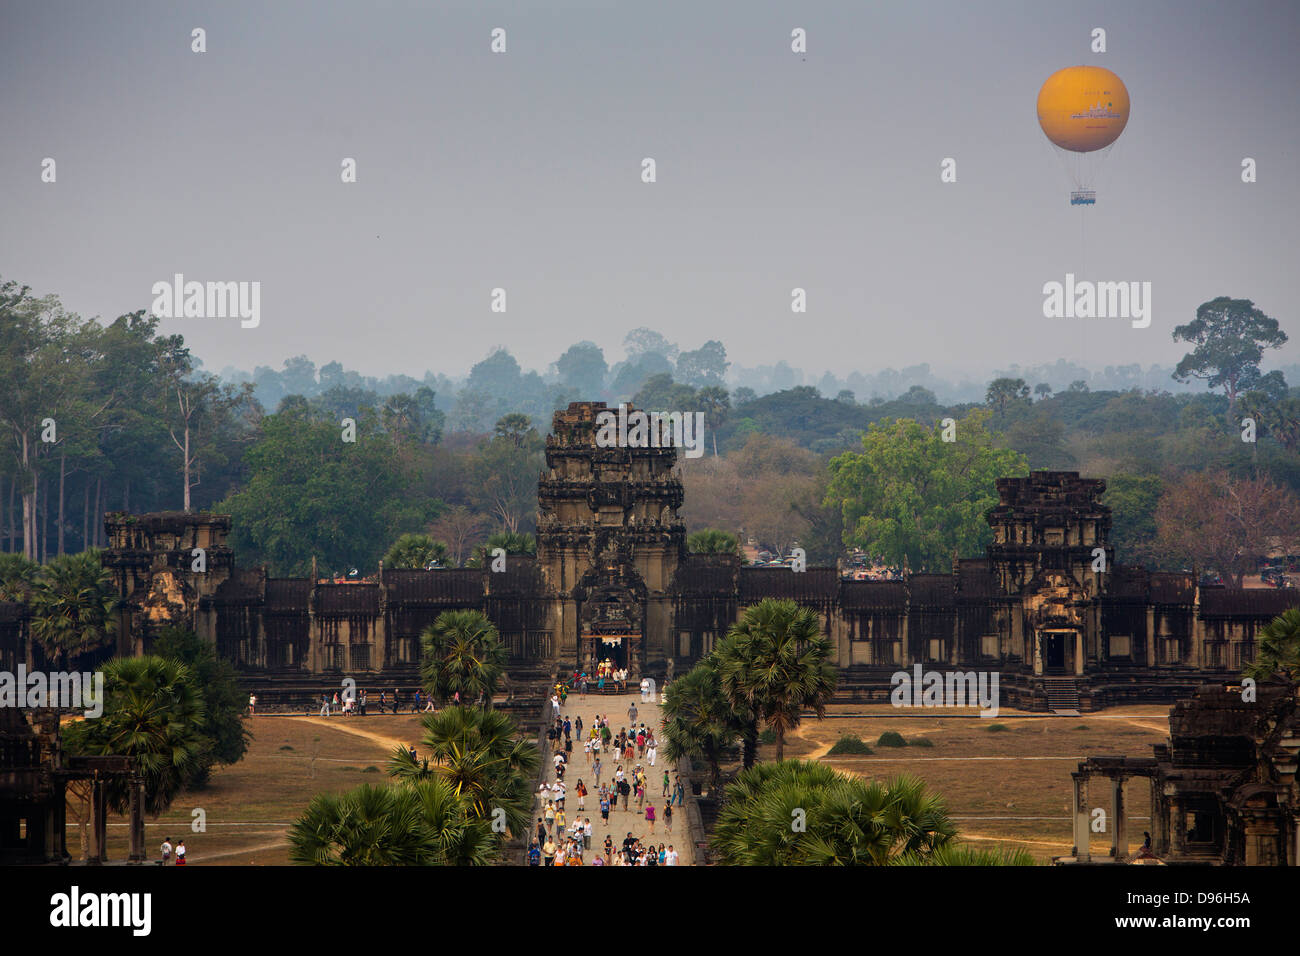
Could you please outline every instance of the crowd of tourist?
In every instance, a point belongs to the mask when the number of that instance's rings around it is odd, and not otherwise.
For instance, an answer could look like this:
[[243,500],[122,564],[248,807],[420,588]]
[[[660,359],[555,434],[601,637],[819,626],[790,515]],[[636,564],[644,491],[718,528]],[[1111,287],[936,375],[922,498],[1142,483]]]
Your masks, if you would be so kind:
[[[553,723],[547,731],[554,782],[539,785],[538,798],[540,813],[528,855],[529,865],[613,865],[676,866],[680,857],[672,844],[651,841],[658,825],[663,835],[671,837],[675,807],[681,808],[686,793],[680,779],[674,783],[667,768],[656,770],[657,746],[653,729],[640,720],[635,700],[628,707],[628,724],[614,733],[609,715],[596,715],[590,726],[584,726],[581,715],[571,719],[562,713],[566,696],[562,685],[551,698]],[[626,830],[626,837],[616,846],[613,833],[618,814],[636,814],[632,819],[645,821],[646,841]],[[576,743],[581,743],[585,775],[567,784]],[[599,813],[599,826],[606,831],[602,846],[593,846],[595,828],[590,813]],[[615,768],[606,780],[606,761]]]

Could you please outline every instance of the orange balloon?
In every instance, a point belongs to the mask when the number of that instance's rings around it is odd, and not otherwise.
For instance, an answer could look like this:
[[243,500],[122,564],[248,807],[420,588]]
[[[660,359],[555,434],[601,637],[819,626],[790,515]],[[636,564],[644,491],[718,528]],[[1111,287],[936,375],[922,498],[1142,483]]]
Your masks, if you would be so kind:
[[1084,153],[1102,149],[1112,144],[1120,136],[1128,121],[1130,106],[1129,94],[1122,80],[1114,73],[1104,68],[1092,66],[1074,66],[1057,71],[1046,80],[1038,94],[1037,112],[1040,125],[1051,142],[1064,149]]

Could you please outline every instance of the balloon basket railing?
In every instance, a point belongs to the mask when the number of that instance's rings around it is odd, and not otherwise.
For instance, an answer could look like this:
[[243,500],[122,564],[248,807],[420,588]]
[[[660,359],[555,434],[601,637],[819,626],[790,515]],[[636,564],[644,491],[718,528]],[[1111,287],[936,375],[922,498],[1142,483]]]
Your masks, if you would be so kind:
[[1094,190],[1084,190],[1082,191],[1075,191],[1071,193],[1070,205],[1091,205],[1096,203],[1096,195]]

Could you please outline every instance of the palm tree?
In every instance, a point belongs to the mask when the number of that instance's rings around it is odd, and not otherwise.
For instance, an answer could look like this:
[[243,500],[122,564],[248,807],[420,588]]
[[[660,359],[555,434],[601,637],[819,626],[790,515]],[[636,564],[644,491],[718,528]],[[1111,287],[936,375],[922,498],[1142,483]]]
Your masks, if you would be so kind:
[[390,758],[388,774],[401,781],[413,784],[433,779],[446,780],[457,794],[465,797],[472,817],[491,821],[502,820],[511,834],[524,833],[529,828],[532,802],[531,783],[539,767],[540,759],[535,743],[521,736],[513,720],[507,714],[476,707],[461,707],[423,716],[425,759],[414,759],[405,748],[397,747]]
[[950,843],[939,847],[929,854],[906,854],[891,861],[891,865],[902,866],[976,866],[980,867],[997,866],[1036,866],[1032,854],[1022,848],[977,849],[967,845]]
[[[213,741],[205,734],[206,704],[202,690],[191,669],[175,660],[153,656],[114,659],[104,665],[104,711],[98,719],[79,721],[65,726],[64,738],[70,752],[85,755],[113,755],[135,757],[145,782],[146,812],[155,815],[166,810],[178,792],[204,767],[211,765]],[[126,782],[112,779],[106,785],[110,805],[119,812],[128,812],[129,798]]]
[[445,566],[449,561],[449,552],[446,545],[425,534],[402,534],[383,557],[383,564],[386,569],[425,569],[434,565]]
[[497,549],[505,550],[507,556],[536,554],[536,538],[533,534],[508,531],[500,531],[489,536],[486,543],[475,547],[466,563],[467,567],[483,568],[491,563],[491,552]]
[[36,577],[31,597],[32,618],[31,625],[32,636],[53,661],[63,664],[69,657],[100,648],[116,631],[116,620],[113,613],[117,603],[108,572],[101,564],[98,550],[89,550],[76,555],[57,556],[41,569]]
[[22,555],[15,553],[0,554],[0,601],[25,603],[29,600],[41,565],[27,559]]
[[703,529],[688,536],[687,542],[688,552],[695,554],[739,554],[739,540],[737,536],[728,532],[716,529]]
[[459,691],[461,703],[472,703],[481,697],[489,708],[507,661],[507,651],[500,641],[497,630],[483,613],[473,610],[444,611],[421,635],[423,654],[421,669],[426,691],[443,701],[451,700]]
[[1259,631],[1257,652],[1253,661],[1246,666],[1242,675],[1260,681],[1283,680],[1294,688],[1300,681],[1300,609],[1293,608],[1285,611]]
[[722,692],[720,680],[714,661],[710,655],[679,679],[672,682],[667,686],[664,710],[664,757],[670,763],[675,763],[683,757],[699,758],[707,762],[710,768],[710,793],[716,792],[720,776],[720,763],[723,752],[735,743],[744,727],[735,720],[734,713]]
[[921,781],[902,776],[882,783],[849,776],[812,761],[790,761],[757,766],[741,773],[727,789],[727,798],[714,831],[713,846],[725,863],[736,865],[888,865],[902,859],[915,860],[929,858],[956,836],[939,796],[928,793]]
[[810,709],[821,718],[836,686],[837,676],[831,661],[832,645],[821,633],[816,613],[792,600],[766,599],[746,609],[716,652],[722,690],[735,708],[748,710],[754,718],[745,738],[747,768],[753,765],[752,753],[757,739],[757,723],[762,722],[776,734],[776,759],[783,760],[786,733],[799,724],[803,710]]
[[414,789],[362,786],[343,794],[319,793],[289,831],[290,861],[302,865],[367,866],[422,865],[432,863],[437,855],[436,842],[430,826],[424,817],[422,800]]

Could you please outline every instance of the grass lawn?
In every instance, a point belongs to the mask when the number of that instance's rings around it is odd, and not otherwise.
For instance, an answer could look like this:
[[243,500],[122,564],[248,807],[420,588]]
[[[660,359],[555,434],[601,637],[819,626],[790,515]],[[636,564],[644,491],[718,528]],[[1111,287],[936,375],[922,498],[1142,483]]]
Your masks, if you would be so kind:
[[[1070,717],[1032,715],[1003,708],[996,719],[979,718],[977,711],[943,711],[895,708],[887,704],[831,706],[826,720],[807,719],[786,742],[786,758],[819,759],[840,770],[878,779],[901,773],[916,775],[944,797],[961,838],[982,847],[1011,846],[1026,849],[1041,862],[1070,853],[1072,842],[1072,772],[1083,758],[1102,755],[1151,756],[1151,744],[1166,742],[1168,705],[1129,706]],[[1130,854],[1141,845],[1150,812],[1150,791],[1145,779],[1133,779],[1125,786]],[[869,756],[826,756],[826,752],[843,735],[857,735],[875,751]],[[878,738],[891,730],[910,740],[923,737],[933,742],[931,747],[877,747]],[[1111,792],[1105,781],[1097,780],[1090,785],[1089,806],[1111,812]],[[1105,858],[1111,847],[1110,829],[1093,835],[1090,848],[1095,858]],[[774,746],[760,746],[759,759],[774,760]],[[830,717],[838,713],[866,714],[862,717]],[[995,723],[1006,729],[990,732]]]
[[[179,793],[169,810],[157,818],[146,818],[146,849],[151,859],[158,859],[158,847],[165,837],[186,842],[188,860],[194,864],[233,865],[288,865],[287,831],[316,793],[347,790],[362,783],[388,783],[385,768],[388,756],[397,744],[413,744],[420,750],[421,729],[418,715],[372,715],[364,717],[295,717],[257,716],[247,722],[253,736],[247,756],[235,766],[216,768],[207,790]],[[110,814],[108,833],[110,860],[121,861],[128,855],[126,818]],[[68,849],[75,860],[79,855],[80,840],[69,806]],[[192,832],[193,810],[205,810],[207,832]]]

